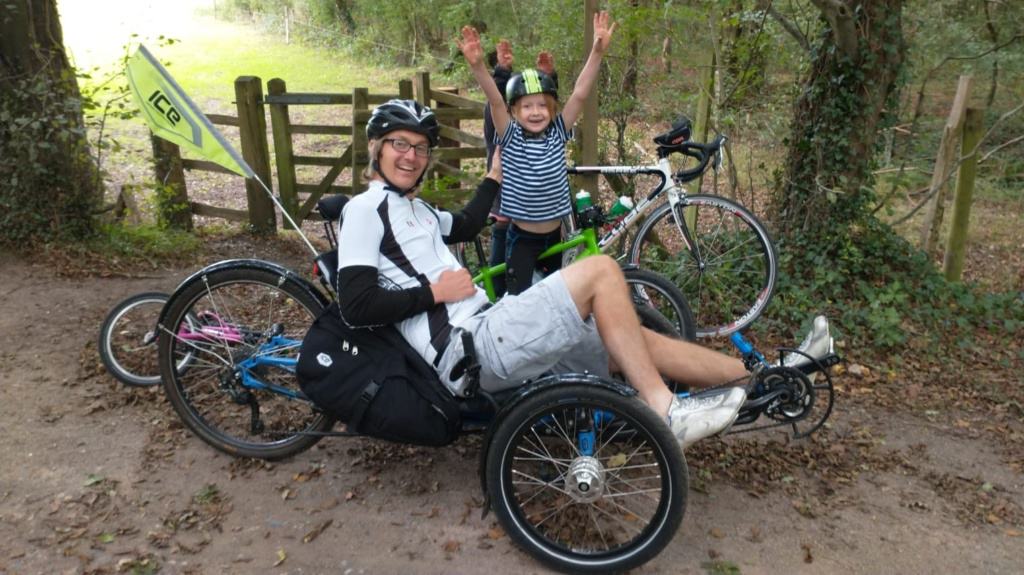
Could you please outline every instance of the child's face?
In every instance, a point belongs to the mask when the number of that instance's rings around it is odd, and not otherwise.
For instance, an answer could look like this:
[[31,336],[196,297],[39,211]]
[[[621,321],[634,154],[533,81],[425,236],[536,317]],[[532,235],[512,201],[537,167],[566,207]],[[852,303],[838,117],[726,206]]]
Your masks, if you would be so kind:
[[548,126],[552,120],[551,114],[544,94],[532,94],[521,97],[517,100],[513,110],[517,122],[527,131],[533,133],[539,133],[544,131]]

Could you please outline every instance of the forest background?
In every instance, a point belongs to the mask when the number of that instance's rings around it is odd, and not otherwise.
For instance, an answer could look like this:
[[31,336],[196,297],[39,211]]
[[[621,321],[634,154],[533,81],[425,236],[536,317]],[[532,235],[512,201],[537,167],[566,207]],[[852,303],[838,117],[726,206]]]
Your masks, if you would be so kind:
[[[650,160],[651,138],[682,112],[696,118],[702,93],[711,96],[709,129],[730,135],[726,170],[703,186],[737,198],[767,223],[776,237],[783,267],[777,296],[753,331],[761,343],[792,342],[814,312],[829,313],[847,364],[839,382],[837,424],[801,448],[733,442],[691,454],[698,486],[721,476],[740,484],[753,477],[794,497],[794,509],[805,517],[843,503],[835,491],[864,473],[876,482],[893,472],[915,477],[921,484],[899,495],[901,510],[920,518],[948,504],[958,522],[1012,547],[1024,528],[1021,478],[1024,471],[1024,350],[1020,344],[1024,328],[1024,50],[1024,4],[1009,1],[965,0],[621,1],[603,2],[621,25],[601,76],[599,156],[605,162]],[[147,276],[197,268],[212,257],[233,257],[253,248],[270,259],[298,254],[292,233],[249,249],[248,230],[200,217],[194,233],[179,232],[158,219],[161,186],[153,179],[148,135],[125,92],[121,61],[140,40],[153,49],[206,113],[231,113],[235,76],[283,77],[294,91],[348,91],[359,85],[386,92],[420,68],[430,70],[436,84],[449,83],[479,96],[452,40],[461,24],[483,27],[488,47],[501,38],[512,40],[518,68],[530,65],[540,49],[554,53],[565,93],[583,62],[583,2],[412,0],[193,1],[163,11],[156,2],[107,3],[102,13],[90,1],[4,0],[0,41],[0,256],[37,264],[61,280],[93,285],[99,293],[128,278],[83,316],[83,333],[98,326],[102,311]],[[968,105],[985,111],[965,271],[961,281],[947,281],[941,270],[949,212],[935,248],[921,249],[921,222],[938,148],[961,74],[974,78]],[[82,350],[80,377],[61,390],[87,399],[87,414],[65,404],[24,411],[7,395],[5,425],[24,415],[88,431],[111,411],[152,417],[153,438],[167,431],[153,394],[98,392],[94,349]],[[189,191],[244,205],[244,188],[237,177],[190,177]],[[8,328],[0,377],[24,362],[21,338],[38,319]],[[932,463],[911,448],[894,453],[885,445],[933,440],[953,445]],[[117,221],[110,209],[123,187],[134,191],[140,213]],[[932,474],[929,465],[985,457],[979,466]],[[29,73],[12,65],[25,50],[45,56]],[[12,301],[30,292],[7,276],[0,292]],[[65,66],[47,50],[46,39],[69,51]],[[856,41],[850,50],[839,31],[852,22]],[[14,440],[37,432],[10,427],[4,434]],[[93,54],[86,46],[100,36],[112,41]],[[817,465],[812,484],[793,471]],[[53,398],[41,385],[25,398]],[[27,27],[16,19],[27,13],[38,19]],[[479,168],[469,164],[466,179],[478,178]],[[26,497],[26,509],[45,499]],[[3,393],[19,388],[12,376]]]

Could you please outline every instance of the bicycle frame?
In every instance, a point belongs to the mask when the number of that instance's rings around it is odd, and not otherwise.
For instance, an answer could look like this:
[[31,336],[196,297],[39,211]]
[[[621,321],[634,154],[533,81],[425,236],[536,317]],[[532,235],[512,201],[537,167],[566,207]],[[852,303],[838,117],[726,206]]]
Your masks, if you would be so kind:
[[[630,176],[645,175],[655,175],[660,177],[661,181],[653,190],[627,213],[613,222],[608,222],[610,228],[598,237],[598,224],[592,225],[570,232],[569,238],[547,249],[538,256],[538,260],[562,253],[580,246],[584,248],[576,259],[607,252],[616,240],[639,220],[655,207],[662,196],[667,195],[669,203],[675,208],[686,196],[686,192],[674,182],[672,169],[667,158],[660,158],[657,165],[643,166],[578,166],[568,168],[568,174],[613,174]],[[483,286],[490,301],[496,301],[493,278],[507,273],[507,265],[503,263],[493,266],[481,265],[479,272],[473,278],[473,282]],[[686,226],[676,222],[688,250],[692,252],[695,245]],[[694,254],[699,263],[699,252]]]
[[[586,227],[581,230],[575,232],[566,240],[553,245],[538,256],[538,260],[570,250],[579,246],[584,246],[583,250],[575,259],[580,259],[587,256],[601,253],[597,239],[595,227]],[[507,270],[507,263],[501,263],[494,266],[488,266],[482,265],[478,274],[472,278],[473,282],[479,285],[482,283],[488,298],[492,302],[498,300],[494,289],[493,278],[505,274]]]
[[[568,168],[569,175],[603,174],[622,175],[632,177],[640,175],[654,175],[660,177],[660,183],[612,226],[597,242],[598,249],[603,253],[642,217],[655,207],[663,195],[667,195],[668,201],[674,209],[687,195],[685,189],[675,182],[671,166],[667,157],[659,159],[658,164],[646,166],[577,166]],[[692,241],[689,229],[680,222],[676,222],[688,250],[692,252],[696,244]],[[693,254],[699,263],[699,254]]]

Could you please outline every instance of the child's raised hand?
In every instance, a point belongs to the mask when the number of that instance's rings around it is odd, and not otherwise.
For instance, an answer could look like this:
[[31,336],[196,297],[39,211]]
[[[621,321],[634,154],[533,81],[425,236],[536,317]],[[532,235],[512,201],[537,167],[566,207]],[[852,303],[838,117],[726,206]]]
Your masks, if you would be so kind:
[[510,70],[513,66],[514,60],[512,51],[509,40],[503,39],[498,42],[496,49],[497,53],[497,65]]
[[600,11],[594,15],[593,25],[594,29],[594,38],[593,51],[600,53],[605,52],[610,44],[611,39],[617,24],[610,21],[610,14],[606,11]]
[[467,25],[461,29],[462,40],[456,42],[470,66],[475,66],[483,62],[483,51],[480,42],[480,36],[476,29]]

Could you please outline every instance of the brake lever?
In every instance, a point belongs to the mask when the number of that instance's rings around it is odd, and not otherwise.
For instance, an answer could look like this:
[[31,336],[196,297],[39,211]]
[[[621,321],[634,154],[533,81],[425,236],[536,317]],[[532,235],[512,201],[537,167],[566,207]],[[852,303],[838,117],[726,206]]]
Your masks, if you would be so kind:
[[713,171],[717,174],[721,168],[722,162],[722,149],[728,139],[726,136],[719,134],[718,138],[720,139],[719,144],[715,152],[715,157],[713,161],[712,167]]

